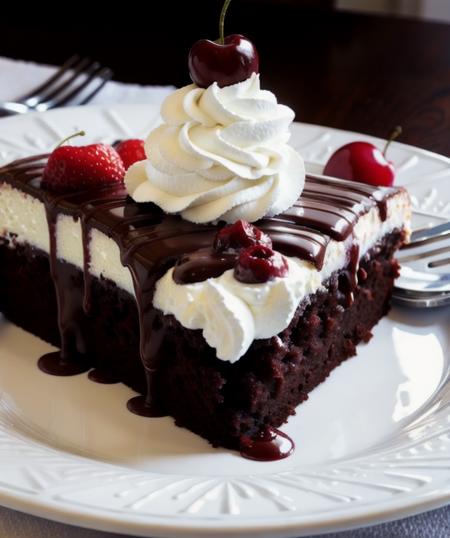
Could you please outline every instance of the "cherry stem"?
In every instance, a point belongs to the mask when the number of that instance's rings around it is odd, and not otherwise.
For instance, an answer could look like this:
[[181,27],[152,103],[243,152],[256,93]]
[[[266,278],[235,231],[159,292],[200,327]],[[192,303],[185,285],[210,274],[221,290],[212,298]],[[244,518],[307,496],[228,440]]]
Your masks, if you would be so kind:
[[221,11],[219,22],[219,43],[223,45],[224,43],[224,26],[225,16],[229,5],[231,1],[232,0],[225,0]]
[[388,139],[383,151],[383,156],[387,156],[386,155],[387,150],[391,143],[395,140],[401,135],[402,131],[402,127],[400,126],[396,126],[391,132]]
[[81,130],[65,138],[61,141],[59,143],[56,147],[55,149],[58,148],[73,138],[79,136],[85,136],[85,131]]

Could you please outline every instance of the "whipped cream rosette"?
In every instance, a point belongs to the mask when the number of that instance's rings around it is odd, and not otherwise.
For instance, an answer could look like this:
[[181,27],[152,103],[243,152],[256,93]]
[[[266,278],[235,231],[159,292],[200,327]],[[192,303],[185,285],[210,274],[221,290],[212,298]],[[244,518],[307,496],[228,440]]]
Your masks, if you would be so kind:
[[174,283],[172,268],[158,281],[155,292],[154,305],[166,314],[173,314],[184,327],[191,329],[202,329],[204,338],[211,347],[215,348],[218,358],[225,361],[236,362],[244,355],[254,340],[268,338],[278,334],[288,326],[302,298],[318,289],[320,285],[320,272],[311,272],[309,263],[291,258],[287,260],[289,267],[289,276],[285,278],[277,278],[261,284],[246,284],[236,280],[231,269],[225,272],[219,277],[199,282],[181,285]]
[[255,73],[245,81],[221,88],[215,83],[207,88],[190,85],[177,90],[166,99],[161,110],[163,124],[151,132],[145,143],[147,159],[130,166],[124,181],[130,196],[137,202],[153,202],[168,213],[179,214],[186,220],[196,223],[205,223],[223,220],[230,223],[242,218],[251,222],[266,216],[274,216],[291,207],[302,192],[305,177],[304,164],[299,154],[288,145],[290,125],[295,117],[290,107],[278,104],[275,96],[270,92],[261,90],[259,75]]

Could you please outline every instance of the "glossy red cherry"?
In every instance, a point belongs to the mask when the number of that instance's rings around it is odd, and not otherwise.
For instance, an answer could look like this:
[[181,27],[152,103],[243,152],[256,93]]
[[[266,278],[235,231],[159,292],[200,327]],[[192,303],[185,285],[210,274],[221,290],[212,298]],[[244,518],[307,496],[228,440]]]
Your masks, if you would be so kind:
[[188,63],[190,75],[194,83],[201,87],[205,88],[216,82],[221,87],[231,85],[245,80],[255,73],[259,73],[259,57],[255,47],[248,39],[237,33],[224,38],[224,23],[226,12],[231,0],[225,0],[221,11],[219,23],[219,38],[217,42],[204,39],[197,41],[192,47],[189,53]]
[[272,246],[272,242],[269,236],[253,225],[244,220],[237,220],[234,224],[224,227],[217,232],[214,242],[214,250],[217,252],[223,252],[238,251],[243,248],[258,244],[261,244],[270,247]]
[[383,151],[383,152],[374,145],[367,142],[354,142],[347,144],[340,148],[331,156],[324,169],[324,174],[330,176],[362,182],[377,186],[391,186],[395,178],[395,169],[391,161],[386,160],[386,152],[390,143],[401,134],[401,127],[396,127],[393,131]]
[[259,244],[248,247],[240,252],[238,260],[234,270],[234,277],[239,281],[245,283],[263,283],[278,277],[285,277],[288,273],[288,264],[285,258],[279,252],[273,251],[270,247]]
[[194,83],[201,87],[205,88],[216,82],[221,87],[228,86],[248,79],[252,73],[259,73],[259,58],[256,49],[252,43],[242,35],[234,34],[224,38],[224,44],[204,39],[197,41],[191,48],[188,61],[190,76]]

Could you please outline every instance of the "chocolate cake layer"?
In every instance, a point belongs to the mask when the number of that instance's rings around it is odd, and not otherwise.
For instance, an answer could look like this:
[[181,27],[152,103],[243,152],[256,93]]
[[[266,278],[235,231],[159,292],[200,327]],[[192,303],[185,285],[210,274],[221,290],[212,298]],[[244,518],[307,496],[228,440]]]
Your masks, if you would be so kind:
[[[158,384],[153,386],[154,394],[166,412],[175,418],[176,423],[201,435],[215,445],[237,448],[264,426],[279,426],[294,412],[296,406],[307,398],[310,391],[327,377],[332,370],[348,357],[355,355],[357,343],[370,339],[371,329],[388,310],[390,293],[399,268],[392,256],[403,240],[403,232],[399,230],[387,236],[361,259],[353,303],[348,306],[348,267],[333,274],[323,289],[301,304],[288,328],[273,338],[254,341],[246,355],[234,365],[215,358],[215,351],[207,345],[200,331],[184,329],[173,317],[155,313],[152,329],[162,335],[159,352]],[[128,385],[145,395],[147,388],[139,347],[139,316],[135,298],[106,279],[93,279],[91,285],[91,307],[82,322],[86,330],[83,344],[92,365],[111,372]],[[55,345],[59,343],[55,292],[50,272],[48,255],[31,247],[3,239],[0,246],[0,309],[11,321]],[[76,286],[83,273],[79,268],[66,263],[65,274]]]

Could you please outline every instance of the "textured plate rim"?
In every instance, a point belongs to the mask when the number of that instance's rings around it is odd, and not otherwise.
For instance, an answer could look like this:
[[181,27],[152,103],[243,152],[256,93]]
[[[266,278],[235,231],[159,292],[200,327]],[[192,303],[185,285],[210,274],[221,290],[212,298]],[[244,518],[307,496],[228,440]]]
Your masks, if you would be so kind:
[[94,510],[83,508],[73,509],[68,505],[52,502],[45,503],[37,501],[33,503],[33,498],[25,495],[16,495],[0,488],[1,506],[61,523],[109,532],[132,534],[139,536],[157,536],[169,538],[206,536],[208,538],[213,531],[215,538],[225,538],[236,536],[236,532],[245,533],[245,536],[259,538],[284,538],[319,535],[326,533],[355,529],[397,520],[450,505],[450,485],[446,490],[435,492],[422,498],[418,495],[413,502],[408,498],[401,501],[384,501],[378,505],[373,505],[369,514],[365,506],[358,507],[348,514],[337,516],[332,515],[322,516],[320,520],[313,516],[305,517],[299,516],[290,518],[289,523],[275,522],[271,519],[255,518],[233,522],[227,521],[225,527],[223,521],[196,522],[185,520],[182,525],[168,523],[166,518],[151,516],[139,517],[138,513],[132,517],[126,514],[122,514],[116,517]]

